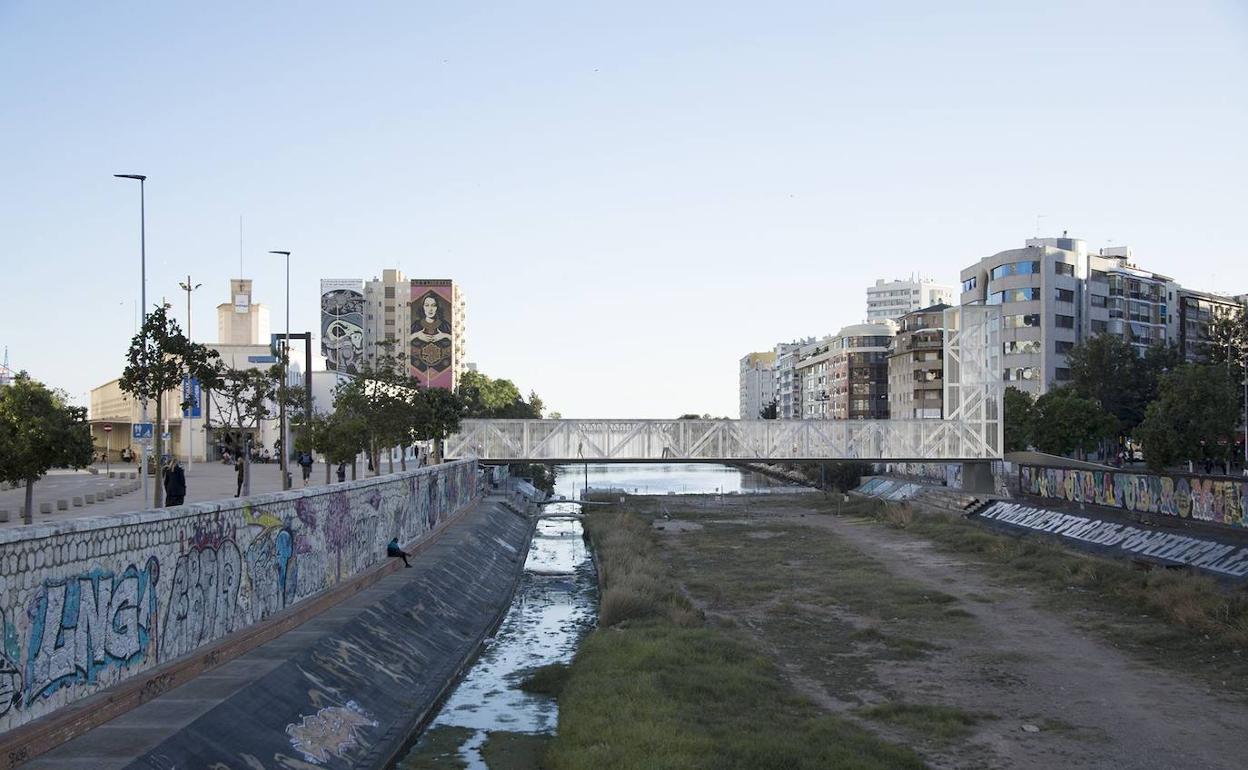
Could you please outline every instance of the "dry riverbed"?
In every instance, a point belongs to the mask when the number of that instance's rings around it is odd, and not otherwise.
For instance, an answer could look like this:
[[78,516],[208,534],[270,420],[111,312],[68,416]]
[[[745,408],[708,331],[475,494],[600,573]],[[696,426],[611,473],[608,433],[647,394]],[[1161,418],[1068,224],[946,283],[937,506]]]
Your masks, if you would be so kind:
[[1174,643],[1176,629],[1131,607],[1080,595],[1082,589],[1021,582],[1008,565],[937,546],[926,536],[852,513],[818,497],[758,499],[701,497],[631,498],[625,506],[652,521],[661,554],[682,594],[714,625],[743,637],[778,665],[790,683],[824,710],[866,728],[895,745],[913,747],[930,767],[985,768],[1243,768],[1243,725],[1248,723],[1239,650],[1203,655],[1189,646],[1172,645],[1185,660],[1168,660],[1149,640]]

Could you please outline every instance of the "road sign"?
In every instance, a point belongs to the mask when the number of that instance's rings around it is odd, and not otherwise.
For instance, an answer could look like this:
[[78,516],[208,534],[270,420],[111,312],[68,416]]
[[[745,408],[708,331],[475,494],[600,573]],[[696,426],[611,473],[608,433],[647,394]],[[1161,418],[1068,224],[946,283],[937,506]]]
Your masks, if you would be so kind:
[[132,425],[132,436],[134,440],[141,441],[151,441],[153,437],[153,423],[136,423]]
[[102,427],[104,432],[109,433],[113,430],[113,428],[111,424],[107,424]]
[[161,433],[162,442],[171,442],[171,432],[166,431]]

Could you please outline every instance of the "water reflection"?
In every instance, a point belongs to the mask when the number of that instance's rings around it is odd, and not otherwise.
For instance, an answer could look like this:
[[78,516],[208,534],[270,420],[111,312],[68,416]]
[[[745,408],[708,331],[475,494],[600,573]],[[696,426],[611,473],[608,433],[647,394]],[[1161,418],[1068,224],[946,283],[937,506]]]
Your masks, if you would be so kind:
[[543,514],[552,516],[538,521],[522,577],[511,607],[495,635],[426,730],[408,760],[399,763],[398,768],[411,767],[430,733],[440,728],[466,728],[474,732],[459,747],[459,759],[471,768],[486,768],[479,750],[488,732],[501,730],[533,734],[553,733],[557,722],[557,704],[553,698],[526,693],[517,686],[529,670],[553,663],[570,662],[581,638],[593,625],[596,614],[596,579],[579,518],[580,505],[566,502],[546,505]]
[[[778,481],[764,475],[730,466],[715,464],[588,464],[588,484],[590,488],[611,488],[622,489],[631,494],[664,495],[668,494],[765,493],[775,490],[789,493],[805,489]],[[585,485],[586,469],[585,465],[566,465],[558,467],[555,494],[571,499],[578,499]]]

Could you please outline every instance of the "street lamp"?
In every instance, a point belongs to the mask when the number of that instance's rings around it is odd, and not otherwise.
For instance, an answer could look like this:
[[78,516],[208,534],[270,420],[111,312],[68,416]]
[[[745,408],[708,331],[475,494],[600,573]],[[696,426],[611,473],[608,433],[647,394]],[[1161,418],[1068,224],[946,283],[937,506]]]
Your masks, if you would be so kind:
[[281,441],[282,441],[281,458],[282,488],[286,490],[290,489],[291,483],[288,467],[289,446],[287,432],[286,401],[286,387],[290,333],[289,316],[289,281],[290,251],[270,250],[268,253],[285,257],[286,265],[286,313],[285,334],[282,347],[282,358],[281,379],[279,383],[279,406]]
[[[144,334],[146,315],[146,279],[145,256],[145,184],[146,176],[137,174],[113,174],[117,178],[136,180],[140,182],[140,213],[141,235],[141,292],[140,303],[142,311],[139,334]],[[148,500],[147,461],[147,451],[145,445],[141,450],[140,477],[141,475],[144,500]],[[144,398],[141,402],[141,423],[146,424],[148,420],[147,402]]]
[[[191,470],[193,464],[192,445],[194,413],[194,409],[198,404],[193,402],[189,409],[184,410],[188,416],[183,417],[183,441],[186,447],[187,455],[187,473]],[[187,339],[192,341],[191,322],[191,296],[193,291],[201,287],[202,283],[192,284],[190,275],[188,274],[186,281],[179,283],[180,288],[187,293]],[[188,378],[188,388],[192,397],[195,393],[191,383]]]

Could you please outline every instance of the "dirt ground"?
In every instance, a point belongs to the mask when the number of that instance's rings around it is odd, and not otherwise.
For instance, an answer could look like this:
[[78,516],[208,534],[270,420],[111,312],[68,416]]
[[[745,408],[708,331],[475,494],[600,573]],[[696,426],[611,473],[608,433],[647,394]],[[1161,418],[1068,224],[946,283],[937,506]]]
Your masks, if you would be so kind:
[[639,512],[653,516],[666,558],[689,598],[712,618],[743,632],[778,661],[798,689],[829,710],[851,716],[882,735],[915,748],[935,768],[1244,768],[1248,708],[1242,695],[1230,698],[1175,670],[1161,670],[1097,634],[1098,624],[1132,621],[1083,608],[1053,609],[1051,590],[1021,588],[960,556],[939,552],[926,540],[867,519],[817,513],[815,500],[791,497],[754,501],[670,497],[652,504],[638,503]]

